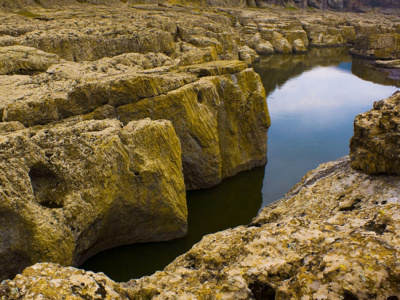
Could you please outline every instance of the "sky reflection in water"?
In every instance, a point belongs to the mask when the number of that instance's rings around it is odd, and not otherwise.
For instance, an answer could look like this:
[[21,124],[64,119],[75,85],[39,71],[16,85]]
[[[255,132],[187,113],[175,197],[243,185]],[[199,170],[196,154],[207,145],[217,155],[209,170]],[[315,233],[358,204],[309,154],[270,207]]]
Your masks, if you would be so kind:
[[280,198],[308,172],[324,162],[331,161],[348,154],[349,150],[348,145],[353,132],[353,122],[356,115],[367,110],[371,109],[374,101],[386,98],[393,94],[396,88],[392,86],[384,86],[360,79],[351,73],[351,63],[342,63],[337,66],[325,67],[316,67],[296,77],[291,79],[268,95],[267,101],[272,123],[268,133],[268,163],[265,170],[265,175],[262,192],[264,206]]

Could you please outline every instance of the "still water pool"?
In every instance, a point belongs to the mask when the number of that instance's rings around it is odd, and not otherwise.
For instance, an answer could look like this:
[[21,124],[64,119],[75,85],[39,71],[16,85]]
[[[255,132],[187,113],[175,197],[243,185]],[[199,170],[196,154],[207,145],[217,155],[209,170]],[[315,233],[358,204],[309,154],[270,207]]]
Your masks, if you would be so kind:
[[[345,48],[335,49],[314,49],[303,55],[275,55],[263,58],[254,68],[260,75],[267,93],[267,100],[272,123],[268,133],[268,164],[225,180],[219,186],[205,190],[188,192],[187,198],[189,213],[189,234],[185,238],[169,242],[147,243],[119,247],[102,252],[85,262],[81,268],[98,272],[103,272],[116,281],[123,281],[148,275],[162,269],[175,258],[187,251],[206,234],[244,224],[248,224],[261,208],[280,198],[309,171],[317,167],[320,163],[336,159],[349,153],[349,140],[352,135],[354,117],[359,113],[370,110],[374,101],[386,98],[396,91],[395,85],[400,86],[400,82],[382,80],[381,73],[377,74],[380,84],[373,83],[375,79],[373,70],[364,71],[362,62],[353,63]],[[369,76],[363,79],[353,74],[363,77]]]

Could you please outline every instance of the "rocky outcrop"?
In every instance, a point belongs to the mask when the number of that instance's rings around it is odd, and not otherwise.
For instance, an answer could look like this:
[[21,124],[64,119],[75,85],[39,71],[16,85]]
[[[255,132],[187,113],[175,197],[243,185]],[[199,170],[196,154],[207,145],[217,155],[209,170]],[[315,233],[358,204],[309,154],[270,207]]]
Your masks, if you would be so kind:
[[[242,299],[395,299],[400,293],[397,279],[400,275],[397,256],[400,244],[399,227],[400,194],[398,188],[400,178],[389,176],[370,176],[351,169],[349,157],[325,164],[307,174],[283,199],[263,210],[249,226],[242,226],[206,236],[187,253],[178,258],[164,270],[149,277],[131,281],[122,285],[129,299],[205,298]],[[66,281],[71,270],[40,264],[35,266],[35,272],[30,268],[13,280],[3,282],[0,288],[11,299],[27,295],[37,295],[38,287],[43,286],[40,280],[32,281],[32,276],[48,276],[56,270],[62,286],[51,290],[70,291],[76,285],[76,281]],[[118,291],[115,283],[110,282],[106,291]],[[88,272],[81,275],[89,278],[95,276]],[[81,291],[85,291],[87,284],[83,283]],[[49,293],[46,286],[45,293]]]
[[12,46],[10,47],[4,47],[0,48],[0,75],[27,74],[46,71],[52,64],[60,63],[60,59],[57,55],[44,52],[33,48],[21,46]]
[[400,34],[392,33],[390,34],[374,34],[365,36],[363,35],[357,37],[354,47],[351,51],[352,54],[357,56],[364,57],[371,59],[390,59],[388,60],[400,59]]
[[22,299],[31,300],[40,298],[44,300],[65,299],[75,300],[90,299],[96,299],[117,300],[128,299],[124,290],[120,284],[114,282],[103,274],[99,273],[88,272],[70,267],[62,267],[53,263],[42,263],[25,269],[23,273],[17,276],[13,282],[5,282],[0,288],[0,300],[13,300]]
[[397,12],[397,9],[400,9],[400,5],[398,1],[394,0],[256,0],[255,2],[257,6],[264,7],[272,4],[275,5],[279,5],[293,8],[297,7],[302,8],[317,8],[323,10],[346,11],[361,12],[365,12],[373,10],[380,9],[384,11],[393,13]]
[[[187,8],[156,6],[129,7],[122,2],[114,7],[81,5],[74,10],[60,8],[1,15],[0,82],[0,134],[2,170],[0,212],[1,217],[0,278],[10,278],[27,266],[37,262],[55,262],[65,265],[77,265],[100,250],[123,244],[179,238],[187,232],[185,189],[205,188],[218,184],[224,178],[266,163],[267,133],[270,122],[263,87],[259,76],[243,62],[231,60],[239,56],[238,41],[231,26],[232,22],[228,16],[214,12],[206,12],[190,18],[194,14]],[[76,22],[76,14],[90,16],[82,23]],[[244,47],[252,60],[256,55]],[[177,21],[171,19],[177,12]]]
[[[375,34],[400,34],[399,21],[398,16],[386,16],[378,14],[341,14],[324,11],[295,10],[272,7],[268,9],[206,8],[194,12],[191,7],[171,5],[139,5],[128,1],[124,3],[118,1],[109,6],[84,4],[76,5],[71,9],[61,7],[44,9],[39,6],[30,7],[20,11],[16,10],[14,14],[0,14],[0,47],[21,45],[36,48],[70,61],[95,61],[105,57],[112,57],[134,52],[145,55],[151,52],[168,56],[177,65],[187,65],[218,60],[238,60],[242,48],[241,57],[246,57],[242,49],[246,45],[261,54],[278,53],[304,52],[311,46],[321,47],[354,45],[357,36],[367,36]],[[77,15],[81,21],[76,22]]]
[[[101,249],[131,242],[173,239],[186,233],[185,189],[205,188],[219,183],[222,179],[266,162],[266,131],[270,124],[263,87],[259,76],[246,65],[255,62],[258,54],[304,52],[311,46],[347,45],[355,43],[357,36],[381,33],[398,34],[398,17],[342,15],[286,9],[251,10],[226,8],[197,10],[187,7],[164,5],[135,5],[131,2],[116,1],[109,6],[83,4],[70,7],[44,8],[37,6],[9,14],[0,12],[0,49],[10,60],[0,56],[2,74],[0,78],[0,154],[1,160],[0,225],[0,272],[2,278],[11,277],[24,267],[37,262],[52,261],[63,265],[77,264]],[[222,296],[229,298],[276,296],[290,298],[298,292],[310,297],[367,297],[366,292],[387,297],[397,292],[395,284],[398,272],[392,255],[383,249],[397,249],[397,236],[388,232],[396,232],[397,193],[389,182],[398,182],[390,176],[376,179],[349,169],[347,159],[323,167],[307,177],[299,188],[279,203],[266,209],[251,226],[238,228],[212,235],[168,267],[164,272],[130,283],[123,288],[129,297],[157,296],[162,299],[174,295],[205,297]],[[30,269],[16,281],[5,281],[0,288],[5,297],[26,297],[45,286],[35,276],[61,276],[54,286],[67,296],[70,291],[83,297],[93,297],[93,293],[111,297],[125,297],[119,291],[119,286],[107,281],[107,287],[91,274],[76,271],[84,277],[72,283],[61,280],[65,269],[68,277],[75,272],[55,265],[41,264]],[[371,180],[376,194],[365,194],[364,180]],[[362,258],[359,249],[375,247],[369,254],[371,261]],[[386,219],[376,212],[376,205],[384,206]],[[381,280],[373,282],[368,264]],[[343,273],[352,275],[348,283]],[[188,286],[186,277],[195,279]],[[112,2],[92,0],[97,4]],[[381,269],[385,263],[390,271]]]
[[33,263],[44,261],[56,262],[65,265],[76,265],[101,250],[127,243],[172,239],[184,236],[187,231],[187,213],[185,191],[182,173],[180,144],[170,121],[152,121],[148,119],[122,125],[118,120],[93,120],[78,122],[73,121],[18,130],[16,123],[0,136],[1,162],[0,225],[0,278],[9,278]]
[[[190,189],[210,187],[217,184],[223,179],[244,170],[266,163],[267,136],[266,132],[270,123],[265,98],[265,92],[259,77],[253,70],[247,68],[245,63],[237,61],[219,61],[185,67],[170,66],[171,60],[160,54],[148,54],[140,56],[132,54],[120,56],[91,63],[66,63],[52,66],[46,73],[29,78],[22,76],[0,78],[4,92],[3,101],[0,105],[4,122],[17,121],[27,126],[31,126],[61,120],[74,116],[80,120],[95,119],[116,118],[127,124],[131,121],[146,118],[171,120],[179,139],[182,149],[182,159],[186,188]],[[148,65],[152,66],[164,66],[160,69],[141,70]]]
[[396,279],[399,275],[397,256],[399,249],[398,218],[400,206],[398,188],[399,178],[387,176],[372,177],[351,169],[348,158],[326,164],[307,174],[299,185],[295,186],[282,200],[264,209],[249,226],[236,228],[206,236],[187,253],[178,258],[163,271],[142,279],[130,281],[126,286],[132,298],[151,297],[158,299],[175,296],[192,298],[269,299],[311,299],[315,298],[336,299],[344,298],[359,299],[386,299],[391,296],[399,295],[400,291]]
[[354,124],[354,135],[351,140],[350,147],[351,164],[353,168],[362,170],[369,174],[378,174],[383,173],[400,175],[400,160],[399,135],[398,130],[400,122],[399,116],[400,104],[400,92],[396,92],[394,95],[386,99],[374,103],[373,109],[356,117]]

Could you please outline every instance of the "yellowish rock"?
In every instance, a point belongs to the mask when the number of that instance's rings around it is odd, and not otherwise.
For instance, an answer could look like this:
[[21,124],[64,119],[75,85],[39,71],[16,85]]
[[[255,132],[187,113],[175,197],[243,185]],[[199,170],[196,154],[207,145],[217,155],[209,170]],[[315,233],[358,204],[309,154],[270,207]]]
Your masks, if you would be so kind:
[[129,123],[125,127],[118,120],[86,121],[79,122],[73,121],[3,133],[0,137],[1,160],[0,225],[0,278],[10,278],[27,266],[42,261],[56,262],[65,265],[76,265],[98,252],[111,247],[136,242],[167,240],[184,236],[187,231],[187,213],[185,191],[182,172],[180,143],[170,122],[166,121],[152,121],[148,119]]

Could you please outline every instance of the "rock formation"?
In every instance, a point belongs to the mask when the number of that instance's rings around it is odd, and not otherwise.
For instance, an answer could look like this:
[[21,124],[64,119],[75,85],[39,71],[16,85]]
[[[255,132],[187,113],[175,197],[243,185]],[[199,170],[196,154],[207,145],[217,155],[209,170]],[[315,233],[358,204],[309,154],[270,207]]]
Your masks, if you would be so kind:
[[400,59],[400,34],[396,33],[385,33],[383,34],[377,34],[361,35],[357,37],[354,47],[351,51],[352,54],[357,56],[364,57],[371,59],[390,59],[388,60]]
[[[0,186],[0,278],[10,278],[32,263],[50,261],[65,265],[77,264],[102,249],[126,243],[170,239],[182,236],[186,231],[185,189],[205,188],[219,183],[222,179],[266,162],[266,132],[270,124],[264,90],[259,76],[246,65],[257,60],[259,54],[304,52],[311,46],[339,46],[354,45],[358,37],[379,34],[395,36],[400,33],[398,16],[341,14],[277,8],[255,10],[231,8],[203,9],[166,4],[148,5],[116,0],[68,1],[12,1],[0,0],[0,6],[14,11],[0,11]],[[389,297],[397,293],[398,268],[392,251],[397,251],[397,179],[389,176],[373,177],[350,170],[348,159],[323,166],[304,179],[303,183],[280,202],[264,210],[250,226],[233,229],[209,236],[162,272],[123,286],[111,282],[103,276],[50,264],[35,265],[13,281],[5,281],[0,287],[3,299],[29,298],[44,287],[44,278],[57,277],[49,286],[65,296],[114,298],[155,296],[165,298],[175,295],[205,297],[223,296],[229,298],[293,297],[302,293],[306,297]],[[359,249],[370,249],[366,259]],[[366,180],[374,194],[367,193]],[[227,1],[210,1],[216,6]],[[388,129],[395,123],[384,121]],[[45,290],[51,300],[51,288]]]
[[92,299],[120,300],[127,299],[126,293],[120,284],[114,282],[103,274],[99,273],[88,272],[70,267],[62,267],[53,263],[41,263],[25,269],[23,273],[15,278],[15,283],[7,284],[0,286],[0,300],[12,300],[21,299],[31,300],[40,298],[44,300],[67,299],[71,300]]
[[[250,225],[227,230],[206,236],[187,253],[179,257],[164,270],[149,276],[120,285],[107,281],[107,293],[120,293],[121,286],[126,293],[126,299],[162,299],[171,298],[216,299],[391,299],[396,299],[400,293],[398,282],[400,271],[397,255],[400,241],[399,230],[400,194],[398,188],[400,178],[391,176],[371,176],[351,169],[349,157],[333,162],[324,164],[309,173],[281,200],[265,208]],[[72,269],[44,264],[39,264],[27,269],[13,280],[3,282],[0,286],[7,300],[36,295],[40,289],[45,296],[55,290],[67,295],[76,290],[83,295],[90,295],[98,287],[93,281],[94,275],[90,272],[83,273],[79,279],[67,280]],[[49,288],[41,279],[55,277],[60,281],[60,287]]]
[[[76,24],[72,17],[73,9],[64,15],[57,10],[49,10],[47,17],[27,14],[3,15],[0,55],[0,116],[1,170],[1,219],[0,278],[10,278],[27,266],[42,261],[56,262],[65,265],[76,265],[101,250],[122,244],[178,238],[187,233],[185,189],[210,187],[239,172],[266,163],[267,131],[270,123],[263,86],[258,75],[243,62],[232,60],[238,56],[238,47],[229,25],[224,32],[218,22],[230,23],[229,18],[222,15],[212,14],[216,21],[207,24],[205,15],[192,19],[192,23],[178,28],[165,13],[169,8],[162,8],[160,15],[153,18],[132,8],[133,15],[126,13],[126,6],[118,4],[117,8],[101,7],[87,24]],[[111,26],[116,15],[123,14],[122,22],[133,16],[139,18],[128,28]],[[98,27],[89,28],[102,18],[103,13],[111,18]],[[94,14],[90,7],[82,5],[79,11],[83,14]],[[65,19],[59,23],[51,21],[58,15]],[[189,14],[188,10],[183,9],[181,23]],[[35,29],[31,22],[39,24]]]
[[398,130],[400,123],[399,114],[400,106],[400,92],[397,92],[389,98],[374,103],[373,109],[356,117],[354,124],[354,135],[350,143],[350,154],[353,168],[362,170],[369,174],[378,174],[383,173],[400,175],[400,160],[399,135]]
[[151,297],[158,299],[175,296],[192,298],[269,299],[387,299],[400,293],[396,278],[400,275],[397,259],[400,237],[397,233],[399,225],[399,178],[387,176],[372,177],[351,169],[348,157],[337,161],[322,165],[317,169],[308,173],[283,199],[263,210],[248,227],[243,226],[206,236],[188,252],[178,258],[163,271],[142,279],[129,281],[125,286],[132,298]]
[[[253,70],[247,68],[245,63],[237,61],[229,61],[213,62],[180,68],[168,66],[159,70],[147,71],[137,70],[137,66],[130,66],[132,57],[124,55],[92,63],[66,63],[52,66],[47,73],[32,77],[4,77],[2,81],[4,91],[3,102],[0,106],[4,122],[17,121],[27,126],[42,124],[75,116],[81,119],[117,118],[124,123],[149,117],[153,119],[167,119],[171,121],[180,139],[185,180],[187,189],[210,187],[219,183],[222,179],[258,165],[266,164],[266,132],[270,123],[265,100],[265,92],[259,77]],[[168,57],[154,55],[155,65],[169,63]],[[93,69],[105,71],[108,77],[101,71],[93,71]]]
[[152,121],[148,119],[122,125],[118,120],[93,120],[78,122],[74,121],[19,130],[22,125],[17,123],[1,123],[3,131],[0,140],[1,158],[0,229],[0,273],[2,278],[12,276],[27,266],[39,261],[51,261],[66,265],[75,265],[103,249],[127,243],[172,239],[184,236],[187,231],[187,213],[185,191],[182,174],[180,143],[170,121]]

